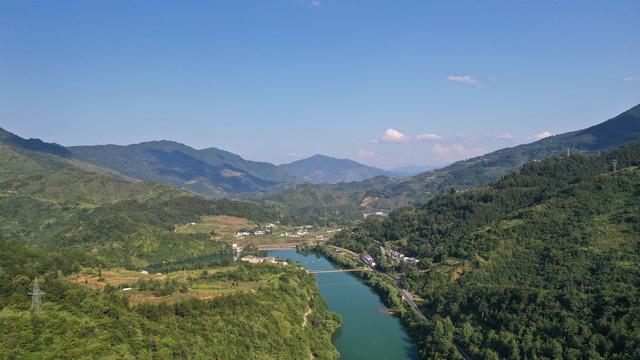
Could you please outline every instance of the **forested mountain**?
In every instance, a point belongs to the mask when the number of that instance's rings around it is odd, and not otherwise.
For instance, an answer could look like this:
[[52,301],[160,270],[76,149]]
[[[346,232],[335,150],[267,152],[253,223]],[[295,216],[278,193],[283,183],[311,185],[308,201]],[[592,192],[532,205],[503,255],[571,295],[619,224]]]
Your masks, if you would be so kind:
[[[345,212],[353,213],[364,212],[369,208],[389,210],[410,205],[417,206],[438,194],[449,192],[452,187],[458,189],[470,189],[484,186],[521,167],[527,162],[540,160],[553,155],[566,155],[567,151],[574,154],[596,154],[640,139],[640,104],[610,120],[583,130],[553,136],[534,142],[500,150],[475,158],[458,162],[442,168],[428,171],[421,174],[403,179],[395,179],[384,176],[378,176],[362,181],[345,182],[334,184],[317,184],[309,185],[325,194],[314,191],[314,195],[324,199],[339,198],[344,200],[338,203]],[[299,204],[301,192],[310,193],[305,187],[285,191],[273,197],[279,204]],[[306,208],[305,213],[314,212],[328,214],[335,202],[319,202],[316,209]]]
[[194,220],[203,215],[232,215],[260,222],[280,220],[279,215],[252,203],[225,199],[208,200],[171,186],[147,182],[128,182],[90,172],[72,165],[68,159],[54,155],[17,148],[0,142],[0,232],[13,238],[52,249],[60,249],[72,246],[87,251],[92,251],[105,263],[133,268],[149,263],[180,259],[223,252],[223,244],[211,240],[207,234],[194,235],[173,233],[174,226]]
[[287,164],[278,165],[279,167],[296,176],[313,182],[318,184],[325,183],[333,183],[331,184],[346,182],[361,181],[378,176],[383,175],[391,177],[398,177],[397,174],[377,168],[364,165],[352,160],[346,159],[338,159],[322,155],[314,155],[314,156]]
[[[640,357],[640,171],[640,142],[598,155],[553,156],[543,161],[526,163],[523,168],[482,189],[442,193],[420,207],[393,211],[385,220],[367,220],[352,230],[342,232],[332,240],[338,246],[372,254],[382,270],[401,278],[401,284],[419,297],[418,304],[431,321],[428,325],[408,324],[418,339],[424,358],[459,358],[453,343],[460,346],[475,359],[603,359],[635,359]],[[391,261],[382,255],[380,245],[420,259],[419,267],[415,267],[404,261]],[[612,172],[614,158],[617,162],[617,172]]]
[[621,114],[600,124],[581,130],[548,137],[535,142],[499,150],[485,155],[455,163],[440,169],[428,171],[419,175],[365,191],[360,195],[360,199],[369,198],[375,199],[370,205],[381,208],[395,208],[411,204],[418,205],[437,194],[449,191],[452,186],[458,189],[469,189],[486,185],[521,167],[527,162],[539,160],[555,155],[562,155],[567,153],[594,154],[621,146],[628,143],[640,140],[640,104]]
[[229,197],[237,194],[268,193],[286,189],[296,182],[296,177],[270,163],[248,161],[235,154],[214,148],[197,150],[182,144],[170,141],[154,141],[125,146],[111,145],[81,146],[69,147],[70,156],[90,163],[115,170],[125,175],[142,180],[161,183],[183,188],[208,197]]
[[409,177],[417,175],[431,170],[439,168],[444,167],[444,166],[407,166],[391,169],[390,171],[396,174],[403,175],[399,177]]
[[39,139],[24,139],[1,128],[0,129],[0,142],[4,143],[11,146],[22,149],[53,154],[63,156],[69,156],[70,152],[62,146],[57,144],[46,143]]
[[[148,182],[129,182],[85,170],[74,165],[79,163],[65,148],[35,140],[27,141],[4,131],[0,140],[0,359],[117,358],[158,359],[194,358],[221,358],[336,359],[339,355],[331,343],[331,334],[340,326],[340,316],[330,313],[319,292],[314,277],[295,264],[286,265],[236,263],[230,259],[191,266],[189,273],[182,266],[179,273],[146,275],[136,270],[152,264],[232,251],[230,244],[215,240],[212,234],[174,232],[175,225],[191,222],[204,215],[228,215],[245,218],[258,223],[276,221],[280,216],[253,203],[225,199],[208,200],[171,186]],[[37,293],[41,298],[33,308],[30,296]],[[208,148],[207,153],[212,156],[217,152]],[[235,161],[230,154],[225,161]]]
[[[103,270],[104,264],[96,257],[73,248],[51,251],[24,245],[0,235],[0,357],[4,359],[76,359],[80,358],[105,359],[310,359],[337,359],[339,355],[331,343],[331,335],[340,325],[340,316],[330,312],[319,293],[315,278],[296,265],[257,264],[222,262],[204,264],[208,270],[200,270],[179,272],[180,282],[175,279],[129,272],[130,283],[117,283],[113,277],[123,273]],[[40,277],[41,307],[30,310],[31,300],[27,294],[33,290],[35,277]],[[208,288],[216,288],[217,296],[202,296],[201,292]],[[87,279],[97,285],[96,289],[88,288]],[[79,276],[87,280],[78,281]]]

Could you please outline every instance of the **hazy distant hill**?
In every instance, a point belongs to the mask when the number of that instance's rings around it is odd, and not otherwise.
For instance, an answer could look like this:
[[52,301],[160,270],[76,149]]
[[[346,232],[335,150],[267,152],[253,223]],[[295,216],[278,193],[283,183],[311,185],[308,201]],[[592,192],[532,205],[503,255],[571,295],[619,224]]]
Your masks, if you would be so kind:
[[318,154],[311,157],[286,164],[279,165],[279,167],[294,175],[318,184],[325,183],[334,183],[361,181],[382,175],[393,177],[398,177],[394,173],[361,164],[355,161],[347,159],[338,159]]
[[397,168],[390,170],[393,173],[398,175],[397,177],[403,178],[408,177],[414,176],[430,170],[431,170],[446,166],[442,165],[440,166],[408,166]]
[[125,146],[113,145],[81,146],[68,147],[73,158],[115,170],[127,176],[147,181],[152,181],[180,187],[208,197],[223,197],[243,193],[267,193],[285,189],[296,180],[294,176],[270,163],[248,161],[235,154],[215,148],[200,150],[172,141],[155,141]]
[[484,186],[521,167],[529,161],[540,160],[553,155],[566,155],[568,149],[571,153],[594,154],[640,140],[640,104],[629,110],[600,124],[581,130],[553,136],[531,143],[503,149],[471,159],[457,162],[444,168],[428,171],[419,175],[366,191],[361,194],[362,199],[369,198],[374,199],[370,205],[384,208],[392,208],[421,203],[438,193],[447,192],[453,187],[457,189],[467,189]]
[[63,156],[69,156],[70,152],[64,147],[60,145],[52,143],[46,143],[39,139],[25,139],[20,137],[1,128],[0,129],[0,141],[6,144],[17,148],[39,152],[43,152]]

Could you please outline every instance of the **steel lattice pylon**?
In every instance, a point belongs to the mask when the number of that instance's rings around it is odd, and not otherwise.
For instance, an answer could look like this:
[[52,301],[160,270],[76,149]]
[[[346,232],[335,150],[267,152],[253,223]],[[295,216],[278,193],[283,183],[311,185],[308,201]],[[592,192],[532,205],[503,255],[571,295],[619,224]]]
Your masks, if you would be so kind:
[[41,281],[37,275],[34,281],[34,286],[32,291],[27,294],[32,296],[32,304],[31,308],[37,312],[38,314],[41,312],[41,308],[42,302],[41,296],[47,294],[41,290],[39,286],[39,281]]

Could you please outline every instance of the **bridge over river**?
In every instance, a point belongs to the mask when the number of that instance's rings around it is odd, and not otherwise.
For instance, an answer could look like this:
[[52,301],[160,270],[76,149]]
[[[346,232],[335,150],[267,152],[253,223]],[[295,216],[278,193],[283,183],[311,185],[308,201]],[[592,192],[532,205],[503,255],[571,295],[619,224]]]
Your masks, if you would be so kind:
[[[334,272],[360,271],[367,270],[373,270],[387,277],[393,281],[397,288],[401,291],[402,299],[408,303],[417,313],[423,320],[429,321],[419,308],[413,301],[413,295],[407,290],[402,287],[399,281],[388,274],[378,270],[369,268],[360,268],[358,269],[339,270],[327,271],[323,271],[315,272],[311,271],[311,273]],[[360,255],[352,251],[347,249],[329,245],[329,247],[339,250],[344,253],[347,253],[357,258],[361,259]],[[472,360],[470,356],[459,346],[455,343],[454,345],[464,360]]]
[[316,274],[327,273],[346,272],[364,271],[368,271],[372,269],[366,268],[359,268],[357,269],[349,269],[329,270],[317,270],[319,271],[308,270],[309,273]]

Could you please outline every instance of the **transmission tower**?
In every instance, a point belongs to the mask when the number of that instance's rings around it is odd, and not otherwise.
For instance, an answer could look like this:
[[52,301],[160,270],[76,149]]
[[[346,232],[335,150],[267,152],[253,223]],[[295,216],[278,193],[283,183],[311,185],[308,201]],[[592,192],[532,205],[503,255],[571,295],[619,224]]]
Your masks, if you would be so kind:
[[613,159],[613,172],[616,172],[617,166],[617,159]]
[[41,290],[39,286],[39,281],[42,281],[36,276],[34,280],[34,286],[32,291],[27,294],[32,296],[32,304],[31,308],[37,312],[39,314],[41,311],[41,307],[42,303],[41,296],[47,294]]
[[184,279],[185,289],[189,290],[188,289],[188,285],[186,269],[183,268]]

